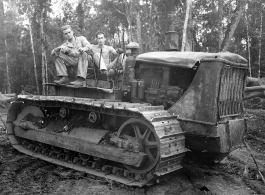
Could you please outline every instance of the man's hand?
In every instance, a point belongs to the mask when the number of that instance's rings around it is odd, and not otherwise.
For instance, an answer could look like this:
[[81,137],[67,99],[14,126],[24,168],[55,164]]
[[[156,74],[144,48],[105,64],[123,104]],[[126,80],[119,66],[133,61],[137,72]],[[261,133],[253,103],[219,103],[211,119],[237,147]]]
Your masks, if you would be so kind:
[[60,50],[61,52],[66,54],[67,52],[68,54],[69,50],[67,47],[61,47]]
[[84,47],[80,47],[78,51],[81,53],[85,52],[87,49]]
[[116,51],[119,55],[120,54],[124,53],[124,52],[121,48],[117,48]]
[[56,52],[60,51],[60,47],[56,47],[58,48],[53,49],[51,53],[53,55],[55,55]]

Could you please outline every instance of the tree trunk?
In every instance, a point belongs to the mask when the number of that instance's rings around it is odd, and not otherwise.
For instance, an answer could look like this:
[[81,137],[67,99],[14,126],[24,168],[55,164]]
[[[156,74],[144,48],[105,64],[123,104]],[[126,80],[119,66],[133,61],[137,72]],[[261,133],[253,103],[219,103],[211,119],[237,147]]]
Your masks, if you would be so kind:
[[[49,82],[48,77],[48,69],[47,65],[48,67],[47,62],[47,57],[46,52],[47,54],[46,47],[45,45],[44,50],[44,55],[43,53],[44,57],[45,71],[45,77],[46,75],[45,82],[46,83],[48,83]],[[49,86],[45,85],[46,95],[48,95],[48,87]]]
[[230,30],[228,29],[229,30],[228,35],[225,39],[224,41],[224,45],[222,51],[222,52],[226,52],[227,51],[230,44],[235,31],[238,24],[244,12],[244,9],[247,3],[247,0],[243,0],[238,3],[241,3],[237,6],[239,6],[239,8],[236,14],[236,17],[231,24]]
[[4,7],[3,0],[1,0],[0,5],[0,10],[1,14],[0,12],[1,18],[0,16],[1,24],[1,29],[3,30],[1,30],[3,34],[2,34],[4,38],[5,54],[6,73],[6,87],[7,93],[11,93],[11,88],[9,72],[9,60],[8,45],[6,37],[7,32],[6,34],[5,21],[6,21],[5,18],[5,12]]
[[31,23],[29,20],[29,28],[30,36],[31,46],[33,58],[34,67],[35,81],[37,92],[38,96],[40,93],[38,82],[37,69],[35,55],[34,45],[32,31]]
[[123,27],[122,36],[122,42],[123,50],[125,51],[126,48],[125,43],[125,29]]
[[250,61],[251,62],[250,50],[250,46],[249,33],[249,26],[248,21],[249,23],[248,18],[247,8],[245,12],[246,24],[246,31],[247,35],[246,33],[247,37],[246,36],[247,44],[247,50],[248,58],[248,62],[249,76],[252,77],[252,72],[251,65]]
[[219,53],[221,51],[221,47],[223,36],[222,20],[223,18],[223,8],[224,0],[219,0],[218,3],[218,49]]
[[139,53],[142,53],[143,49],[142,44],[142,38],[141,29],[142,23],[141,25],[140,9],[141,9],[140,6],[139,0],[134,0],[133,2],[132,0],[131,11],[132,15],[136,20],[136,29],[137,41],[139,45]]
[[188,26],[188,30],[186,32],[186,36],[185,51],[194,51],[193,38],[192,33],[190,29],[194,29],[192,27],[193,24],[191,23],[193,23],[192,18],[192,8],[191,3],[190,1],[189,10]]
[[[48,82],[47,77],[47,67],[46,52],[45,43],[44,32],[43,28],[44,20],[43,15],[44,15],[43,11],[44,13],[44,8],[42,8],[41,12],[40,23],[40,27],[41,41],[41,45],[42,67],[42,84],[46,83]],[[45,86],[43,85],[42,93],[43,95],[47,95],[47,86]]]
[[185,49],[186,42],[187,30],[189,16],[190,4],[190,0],[186,0],[186,8],[187,6],[186,10],[186,14],[184,24],[183,30],[182,43],[181,51],[183,52]]
[[7,93],[11,93],[11,87],[9,73],[9,56],[7,43],[6,36],[4,41],[5,43],[5,52],[6,50],[5,54],[6,68],[6,85]]
[[258,74],[258,78],[260,78],[261,74],[261,69],[260,71],[261,67],[261,51],[262,47],[261,49],[262,35],[262,30],[263,24],[262,26],[263,19],[262,10],[263,10],[262,6],[262,2],[261,1],[260,12],[260,24],[259,39],[259,46],[258,61],[258,67],[259,65]]
[[130,6],[131,8],[130,4],[125,2],[125,14],[128,24],[128,38],[129,42],[133,41],[133,37],[132,26],[132,19],[130,15]]
[[122,48],[121,44],[121,40],[119,39],[121,39],[120,34],[120,30],[118,26],[118,22],[117,24],[117,28],[116,31],[117,29],[118,39],[118,44],[119,46],[118,47]]
[[137,11],[136,18],[137,29],[137,33],[138,43],[140,48],[139,49],[139,53],[142,53],[143,49],[142,51],[142,43],[141,28],[141,24],[140,15],[139,11]]

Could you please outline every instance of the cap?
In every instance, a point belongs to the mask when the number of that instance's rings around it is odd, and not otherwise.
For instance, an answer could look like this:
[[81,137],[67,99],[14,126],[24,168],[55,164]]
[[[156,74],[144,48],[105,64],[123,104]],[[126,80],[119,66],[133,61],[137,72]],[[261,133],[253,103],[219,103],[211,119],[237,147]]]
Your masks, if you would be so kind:
[[139,49],[140,47],[138,43],[136,42],[130,42],[127,46],[126,44],[126,49]]

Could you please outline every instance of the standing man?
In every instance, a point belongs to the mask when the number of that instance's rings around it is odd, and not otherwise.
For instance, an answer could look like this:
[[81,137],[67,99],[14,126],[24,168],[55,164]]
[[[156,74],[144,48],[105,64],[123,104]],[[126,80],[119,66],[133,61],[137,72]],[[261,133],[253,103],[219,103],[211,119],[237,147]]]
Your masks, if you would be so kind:
[[[124,52],[119,47],[116,51],[113,47],[105,45],[106,38],[105,37],[105,33],[101,31],[99,31],[96,35],[97,40],[98,44],[97,45],[93,45],[92,44],[91,49],[94,55],[94,61],[97,67],[99,67],[100,71],[103,72],[112,68],[117,68],[122,67],[125,61],[125,54],[121,55],[118,55]],[[114,56],[116,57],[111,63],[110,54],[110,53],[114,54]]]
[[85,52],[88,51],[91,47],[91,45],[84,36],[77,37],[75,36],[74,35],[73,31],[70,25],[66,25],[61,28],[65,39],[65,42],[60,46],[54,49],[53,49],[51,54],[55,56],[55,63],[57,74],[59,78],[59,79],[54,81],[55,83],[60,84],[69,84],[69,80],[66,66],[78,66],[77,73],[77,80],[70,83],[71,84],[78,86],[85,86],[86,83],[85,78],[86,80],[87,69],[90,58],[90,56]]

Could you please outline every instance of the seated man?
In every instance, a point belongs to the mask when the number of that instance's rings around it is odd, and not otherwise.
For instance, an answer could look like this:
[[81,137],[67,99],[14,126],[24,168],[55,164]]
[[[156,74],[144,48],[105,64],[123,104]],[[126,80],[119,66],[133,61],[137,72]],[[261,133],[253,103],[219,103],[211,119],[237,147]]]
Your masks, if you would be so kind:
[[84,36],[76,37],[73,32],[70,25],[66,25],[61,28],[63,32],[63,35],[66,40],[62,45],[52,50],[52,55],[56,56],[55,57],[55,63],[57,74],[57,76],[61,79],[53,81],[58,84],[69,84],[69,80],[66,66],[78,66],[77,73],[77,80],[70,83],[71,84],[78,86],[85,86],[86,82],[85,80],[87,72],[88,62],[90,60],[90,56],[85,52],[90,49],[91,45]]
[[[106,38],[105,37],[105,33],[101,31],[99,31],[96,35],[97,40],[98,44],[96,45],[91,45],[91,49],[93,53],[94,61],[96,65],[101,71],[101,72],[105,70],[115,69],[123,67],[123,66],[125,62],[125,58],[126,58],[125,54],[119,55],[120,54],[123,52],[120,48],[116,50],[113,47],[105,45]],[[116,58],[111,62],[110,55],[110,53],[114,54]]]

